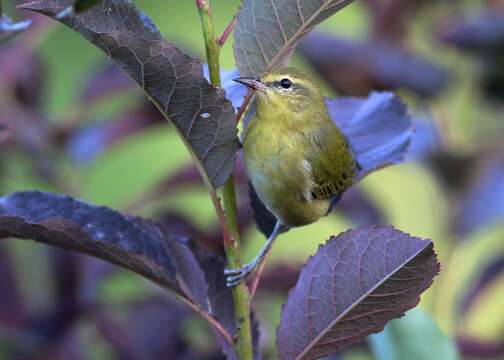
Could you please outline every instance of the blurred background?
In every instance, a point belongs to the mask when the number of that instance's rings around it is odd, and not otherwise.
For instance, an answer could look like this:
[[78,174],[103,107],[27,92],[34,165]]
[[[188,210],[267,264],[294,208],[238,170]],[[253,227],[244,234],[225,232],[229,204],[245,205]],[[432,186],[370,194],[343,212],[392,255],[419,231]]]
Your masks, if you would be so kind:
[[[273,249],[254,306],[261,325],[261,346],[266,358],[275,358],[274,336],[282,305],[304,262],[328,238],[352,227],[369,224],[392,224],[402,231],[433,240],[443,269],[431,288],[423,295],[419,307],[386,328],[396,343],[410,347],[401,359],[504,359],[504,94],[504,0],[357,0],[307,36],[300,45],[291,64],[314,74],[328,96],[365,96],[372,90],[395,90],[408,105],[416,130],[406,162],[373,173],[349,192],[332,214],[313,225],[293,230],[282,236]],[[32,28],[0,45],[0,195],[31,189],[65,193],[86,201],[159,220],[174,232],[189,234],[217,252],[222,251],[217,223],[209,197],[175,131],[154,109],[139,90],[92,45],[71,30],[47,18],[14,10],[15,2],[2,1],[3,12],[16,20],[32,18]],[[10,240],[0,244],[0,359],[216,359],[223,358],[205,322],[147,281],[103,262],[25,241]],[[197,9],[192,1],[138,1],[134,3],[152,18],[166,38],[187,52],[203,60],[204,50]],[[243,169],[238,168],[239,212],[246,260],[253,258],[265,239],[253,223]],[[372,337],[369,343],[354,346],[337,357],[347,360],[386,358],[377,350],[384,337]],[[212,6],[218,32],[222,31],[239,8],[239,0],[213,0]],[[226,71],[234,68],[231,36],[222,51],[221,64]]]

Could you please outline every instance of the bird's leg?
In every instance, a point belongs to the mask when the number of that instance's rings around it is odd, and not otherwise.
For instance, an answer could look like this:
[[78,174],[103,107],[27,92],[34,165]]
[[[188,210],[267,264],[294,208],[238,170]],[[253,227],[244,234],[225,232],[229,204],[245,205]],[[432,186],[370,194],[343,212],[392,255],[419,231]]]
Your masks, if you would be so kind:
[[268,252],[271,248],[277,236],[278,236],[281,225],[280,221],[277,220],[274,228],[271,234],[268,238],[256,257],[250,262],[239,268],[229,269],[228,268],[224,270],[225,275],[227,275],[227,286],[232,287],[237,285],[243,281],[254,272],[254,271],[264,260]]

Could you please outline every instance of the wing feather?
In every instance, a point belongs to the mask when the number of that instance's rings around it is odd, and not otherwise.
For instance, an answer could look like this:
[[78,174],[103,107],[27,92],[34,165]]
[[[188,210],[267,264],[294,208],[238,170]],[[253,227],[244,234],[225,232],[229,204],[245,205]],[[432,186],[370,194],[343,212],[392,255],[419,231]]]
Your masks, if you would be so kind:
[[313,198],[318,199],[328,199],[341,194],[352,184],[355,173],[355,164],[347,143],[345,138],[333,123],[329,122],[319,133],[318,137],[314,142],[316,145],[308,158],[312,169],[312,175],[314,186],[311,191]]

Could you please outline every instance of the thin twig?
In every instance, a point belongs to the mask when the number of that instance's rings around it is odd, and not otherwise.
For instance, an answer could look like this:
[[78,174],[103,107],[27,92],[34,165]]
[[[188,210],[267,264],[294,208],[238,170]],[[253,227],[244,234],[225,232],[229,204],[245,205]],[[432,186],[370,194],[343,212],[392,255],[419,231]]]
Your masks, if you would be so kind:
[[[219,321],[198,305],[194,303],[187,298],[175,292],[173,293],[171,289],[167,289],[180,301],[186,304],[207,320],[216,330],[222,334],[231,345],[233,345],[234,341],[233,337],[222,325]],[[155,282],[161,287],[166,288],[164,284],[154,279],[151,279]]]
[[[250,294],[250,302],[252,302],[254,296],[257,290],[259,282],[262,276],[262,274],[265,268],[266,262],[267,259],[265,258],[264,260],[256,271],[256,273],[249,288]],[[269,255],[267,252],[266,257],[267,257]]]
[[221,323],[207,312],[202,309],[198,306],[188,301],[186,301],[187,304],[199,314],[207,320],[217,331],[223,335],[228,342],[232,345],[234,344],[234,340],[230,333],[223,327]]
[[[265,255],[263,260],[259,267],[256,271],[255,275],[249,287],[250,295],[250,302],[252,303],[253,298],[256,292],[266,264],[268,257],[271,252],[272,251],[268,251]],[[278,233],[275,237],[275,240],[278,235]]]
[[217,42],[218,45],[221,49],[229,36],[233,30],[237,22],[237,15],[235,15],[231,21],[227,26]]

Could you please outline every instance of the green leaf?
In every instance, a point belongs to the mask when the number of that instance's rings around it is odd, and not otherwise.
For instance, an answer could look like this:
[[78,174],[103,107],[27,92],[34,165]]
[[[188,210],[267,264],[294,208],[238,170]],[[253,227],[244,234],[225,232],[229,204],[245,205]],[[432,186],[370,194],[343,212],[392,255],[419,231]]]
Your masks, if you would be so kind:
[[372,351],[376,360],[399,360],[403,359],[414,360],[429,360],[433,359],[454,360],[459,358],[454,342],[443,333],[429,315],[419,309],[413,309],[400,319],[393,320],[386,326],[384,331],[378,334],[373,335],[369,338]]
[[242,76],[257,75],[264,71],[286,63],[298,42],[317,25],[353,1],[354,0],[244,0],[237,22],[234,34],[234,52],[237,66]]

